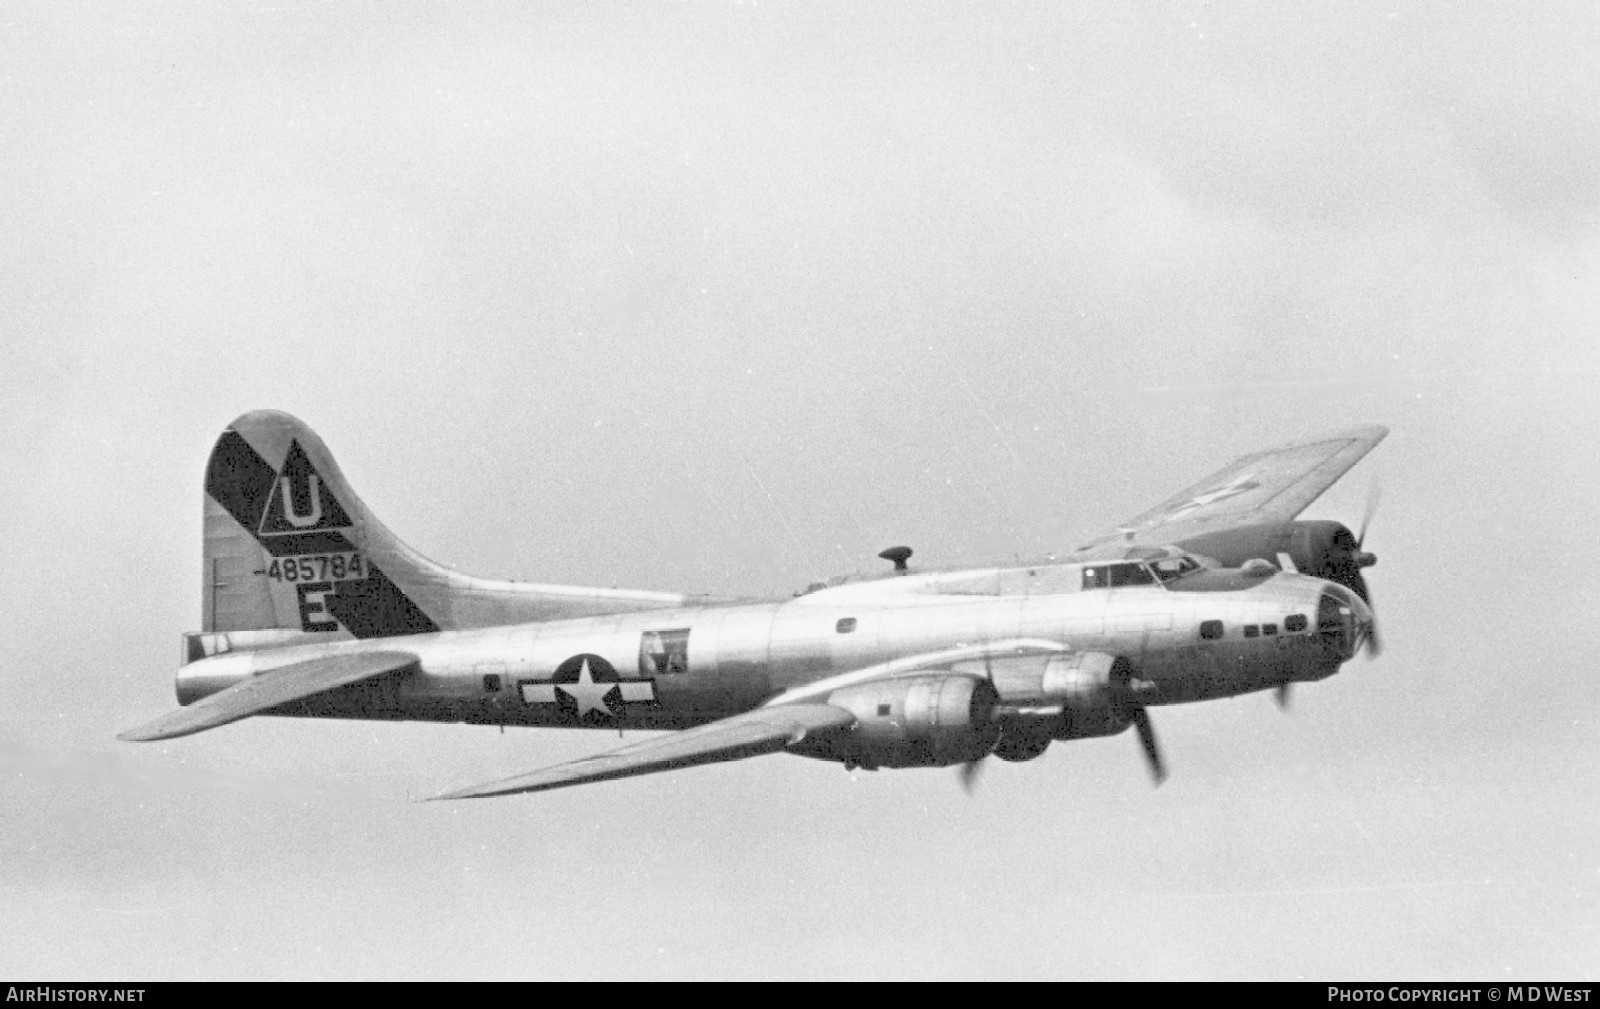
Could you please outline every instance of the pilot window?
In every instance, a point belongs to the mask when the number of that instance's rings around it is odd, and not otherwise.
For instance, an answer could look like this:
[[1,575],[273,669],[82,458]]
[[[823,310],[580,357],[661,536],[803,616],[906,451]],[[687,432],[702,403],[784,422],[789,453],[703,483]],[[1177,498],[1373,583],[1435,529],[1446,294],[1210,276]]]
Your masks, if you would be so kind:
[[690,628],[643,632],[641,639],[639,658],[639,671],[641,676],[679,675],[688,672],[687,650]]
[[1082,569],[1082,589],[1089,590],[1110,587],[1118,587],[1155,584],[1155,576],[1142,563],[1128,562],[1086,567]]
[[1278,628],[1276,624],[1270,623],[1266,623],[1262,625],[1262,634],[1265,636],[1272,636],[1278,634]]
[[1141,563],[1114,564],[1109,567],[1110,575],[1110,582],[1112,587],[1153,584],[1155,580],[1150,571]]
[[1181,556],[1155,560],[1151,565],[1157,579],[1162,582],[1170,581],[1192,572],[1200,569],[1200,564],[1192,558],[1187,556]]

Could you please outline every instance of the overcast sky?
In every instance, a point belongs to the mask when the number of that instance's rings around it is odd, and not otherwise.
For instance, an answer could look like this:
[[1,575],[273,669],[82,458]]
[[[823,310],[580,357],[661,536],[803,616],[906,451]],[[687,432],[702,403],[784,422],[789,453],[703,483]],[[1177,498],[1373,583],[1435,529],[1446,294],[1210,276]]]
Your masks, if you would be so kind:
[[[1591,646],[1600,599],[1592,505],[1600,481],[1600,16],[1591,4],[1012,5],[639,3],[634,5],[8,4],[0,13],[0,741],[0,974],[32,978],[1591,978],[1600,956],[1600,719]],[[1057,745],[1039,762],[992,767],[970,799],[949,770],[863,773],[784,756],[501,801],[418,805],[412,798],[611,747],[615,735],[260,719],[165,744],[121,745],[113,735],[170,709],[179,633],[199,628],[201,474],[213,440],[232,417],[262,406],[289,410],[318,429],[367,503],[423,553],[483,575],[779,597],[904,542],[938,566],[1070,547],[1247,451],[1353,422],[1390,424],[1391,438],[1306,514],[1358,523],[1371,480],[1382,479],[1371,579],[1388,651],[1298,693],[1287,715],[1265,695],[1154,712],[1173,777],[1152,791],[1133,735]]]

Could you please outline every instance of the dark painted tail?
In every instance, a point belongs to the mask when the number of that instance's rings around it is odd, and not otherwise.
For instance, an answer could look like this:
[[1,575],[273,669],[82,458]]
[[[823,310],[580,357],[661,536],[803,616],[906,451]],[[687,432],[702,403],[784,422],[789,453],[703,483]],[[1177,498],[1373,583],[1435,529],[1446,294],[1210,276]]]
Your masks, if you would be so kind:
[[[350,487],[322,440],[302,422],[279,411],[256,411],[240,417],[219,438],[207,466],[204,526],[204,630],[210,632],[270,631],[369,638],[690,605],[697,601],[679,594],[516,583],[467,577],[434,563],[407,546],[374,517]],[[242,635],[228,647],[249,647],[249,640],[280,641],[292,634]]]

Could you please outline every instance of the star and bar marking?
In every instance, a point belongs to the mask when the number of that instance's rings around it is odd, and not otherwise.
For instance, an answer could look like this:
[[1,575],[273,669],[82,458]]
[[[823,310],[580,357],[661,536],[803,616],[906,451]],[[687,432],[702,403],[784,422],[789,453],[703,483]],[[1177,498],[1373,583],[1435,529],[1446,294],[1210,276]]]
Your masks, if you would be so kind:
[[599,655],[582,654],[569,658],[557,667],[548,680],[521,680],[518,685],[523,702],[530,704],[557,704],[568,714],[580,720],[596,717],[606,719],[618,717],[622,712],[622,705],[630,703],[652,703],[656,701],[654,680],[621,680],[612,665]]
[[[1256,478],[1258,474],[1252,471],[1235,476],[1227,482],[1196,494],[1143,524],[1154,525],[1181,520],[1192,513],[1225,500],[1259,489],[1261,485]],[[1128,533],[1136,531],[1136,527],[1122,527],[1118,531]]]

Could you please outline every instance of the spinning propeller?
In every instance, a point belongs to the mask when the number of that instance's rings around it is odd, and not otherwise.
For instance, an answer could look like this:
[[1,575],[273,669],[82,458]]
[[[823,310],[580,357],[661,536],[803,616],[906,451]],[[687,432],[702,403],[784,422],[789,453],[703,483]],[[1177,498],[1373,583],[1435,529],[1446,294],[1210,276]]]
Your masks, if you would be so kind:
[[[1363,548],[1367,533],[1381,496],[1380,484],[1375,480],[1370,484],[1367,501],[1358,533],[1352,535],[1347,528],[1338,527],[1326,554],[1321,575],[1352,590],[1369,608],[1373,607],[1371,591],[1361,570],[1376,564],[1377,557]],[[1374,621],[1362,642],[1367,648],[1370,657],[1375,658],[1382,652]]]
[[969,796],[974,794],[978,781],[981,775],[986,757],[979,758],[962,764],[958,771],[959,780],[964,791]]
[[[1349,588],[1357,594],[1370,608],[1374,608],[1370,588],[1361,570],[1376,565],[1377,559],[1375,555],[1364,550],[1365,539],[1381,498],[1381,485],[1375,477],[1369,485],[1367,498],[1358,532],[1351,538],[1347,530],[1341,530],[1334,540],[1334,547],[1344,547],[1335,555],[1331,555],[1332,570],[1324,569],[1324,576]],[[1362,643],[1369,658],[1376,659],[1381,655],[1382,647],[1374,615]],[[1275,689],[1275,700],[1281,710],[1288,711],[1291,698],[1291,683],[1282,683]]]
[[[1370,607],[1375,609],[1368,586],[1359,569],[1374,565],[1377,559],[1375,555],[1364,551],[1363,547],[1370,523],[1381,497],[1381,486],[1375,478],[1369,486],[1369,493],[1360,528],[1356,538],[1355,571],[1352,587]],[[1376,659],[1382,652],[1375,615],[1365,642],[1370,659]]]
[[[1112,695],[1111,703],[1120,709],[1135,729],[1155,786],[1160,786],[1168,775],[1152,720],[1142,698],[1155,688],[1148,681],[1140,681],[1125,674],[1123,678],[1108,685]],[[974,793],[988,755],[963,763],[958,770],[958,776],[963,789],[969,796]]]
[[1152,722],[1146,708],[1141,705],[1133,709],[1132,718],[1152,776],[1154,785],[1160,786],[1166,778],[1166,770]]

